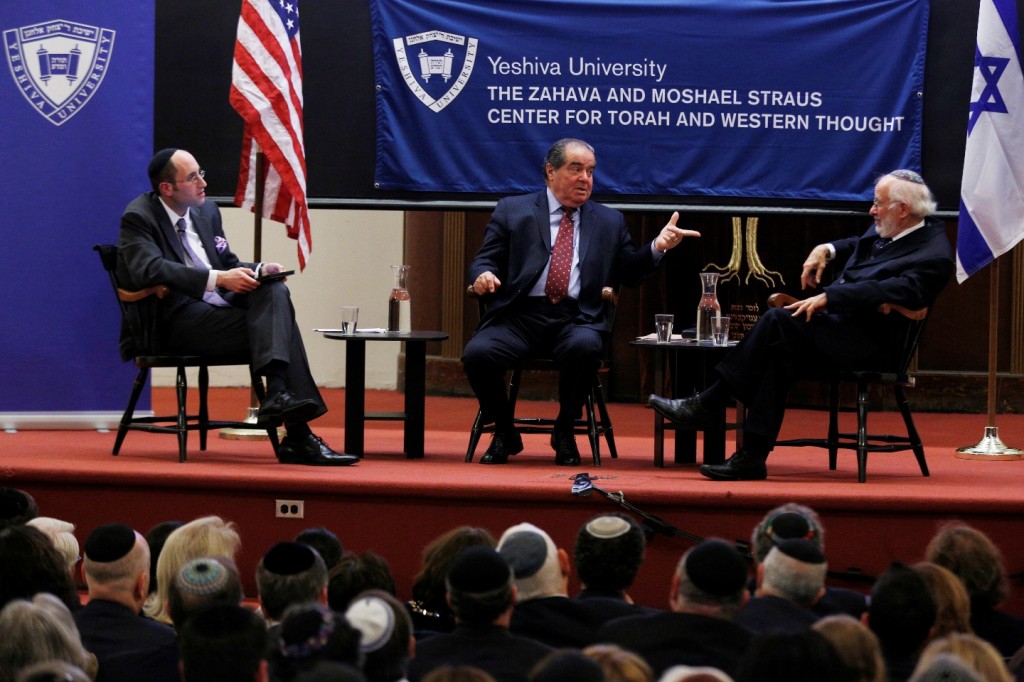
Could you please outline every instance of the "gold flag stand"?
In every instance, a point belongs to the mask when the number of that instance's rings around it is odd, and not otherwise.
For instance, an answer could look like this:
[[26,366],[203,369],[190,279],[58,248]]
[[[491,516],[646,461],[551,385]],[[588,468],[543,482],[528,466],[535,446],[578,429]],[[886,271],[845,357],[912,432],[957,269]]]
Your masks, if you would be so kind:
[[[262,258],[261,254],[262,228],[262,215],[264,196],[264,184],[265,156],[255,140],[252,140],[256,150],[254,225],[254,262],[259,263]],[[243,421],[248,424],[252,424],[252,428],[224,428],[219,430],[219,437],[223,439],[253,441],[268,440],[268,435],[266,430],[257,427],[259,404],[255,391],[250,392],[250,405],[247,410],[247,416]]]
[[1024,451],[1006,445],[1001,441],[995,421],[997,385],[996,376],[996,367],[998,344],[998,297],[999,275],[999,261],[997,257],[990,268],[990,296],[988,364],[988,424],[985,428],[984,435],[976,445],[963,447],[956,450],[955,457],[962,459],[991,460],[1017,460],[1024,459]]

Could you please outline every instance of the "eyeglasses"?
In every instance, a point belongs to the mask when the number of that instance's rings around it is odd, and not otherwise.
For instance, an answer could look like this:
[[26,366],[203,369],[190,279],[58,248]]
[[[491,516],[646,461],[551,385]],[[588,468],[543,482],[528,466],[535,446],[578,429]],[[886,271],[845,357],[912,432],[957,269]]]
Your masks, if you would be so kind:
[[180,183],[187,184],[197,184],[199,180],[205,178],[205,170],[201,169],[197,171],[192,173],[187,176],[182,180],[176,180],[172,181],[172,184],[176,184]]

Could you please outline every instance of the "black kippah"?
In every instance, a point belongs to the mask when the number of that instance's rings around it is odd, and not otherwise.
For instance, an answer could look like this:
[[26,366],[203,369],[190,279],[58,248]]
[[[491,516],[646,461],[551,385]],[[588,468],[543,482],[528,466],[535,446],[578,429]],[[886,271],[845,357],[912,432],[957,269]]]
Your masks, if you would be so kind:
[[725,596],[737,593],[745,587],[748,579],[746,562],[733,546],[721,540],[707,540],[693,548],[687,556],[685,563],[685,571],[691,583],[704,592],[716,596]]
[[493,591],[507,585],[511,577],[511,570],[506,560],[493,549],[482,545],[470,547],[462,551],[453,563],[447,575],[447,583],[451,588],[462,592],[479,594]]
[[94,562],[107,563],[119,560],[128,554],[136,543],[135,532],[132,528],[124,524],[107,524],[97,528],[89,535],[84,548],[86,558]]
[[783,512],[771,519],[766,532],[775,544],[787,539],[805,539],[809,540],[814,538],[815,532],[808,519],[802,514],[795,512]]
[[789,539],[782,542],[777,545],[778,549],[786,555],[804,563],[813,564],[821,564],[826,562],[825,557],[817,546],[809,540],[803,539]]
[[157,177],[170,161],[174,153],[179,150],[176,148],[166,148],[157,152],[153,157],[149,164],[147,172],[151,182],[155,182]]
[[0,487],[0,524],[19,524],[24,523],[37,516],[38,509],[34,499],[27,493],[19,489],[4,487]]
[[307,571],[314,565],[316,555],[310,547],[301,543],[286,541],[277,543],[263,556],[263,566],[267,571],[279,575],[295,575]]

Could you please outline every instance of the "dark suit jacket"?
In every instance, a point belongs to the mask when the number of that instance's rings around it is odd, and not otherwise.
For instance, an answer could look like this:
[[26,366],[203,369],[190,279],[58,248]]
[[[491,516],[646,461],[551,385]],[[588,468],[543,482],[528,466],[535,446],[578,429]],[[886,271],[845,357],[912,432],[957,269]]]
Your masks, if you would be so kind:
[[783,598],[775,596],[752,597],[747,604],[737,615],[736,622],[756,634],[795,634],[807,631],[819,617],[810,610],[803,608]]
[[471,665],[486,671],[499,682],[526,682],[533,667],[554,649],[531,639],[514,635],[506,628],[494,625],[476,626],[461,624],[451,633],[437,634],[417,643],[415,657],[411,660],[408,678],[411,682],[416,682],[432,670],[443,665]]
[[96,682],[123,682],[129,680],[149,680],[155,682],[179,682],[177,641],[174,630],[169,626],[133,613],[125,606],[114,602],[102,600],[92,600],[73,615],[84,647],[96,656],[99,666]]
[[[510,304],[527,296],[548,263],[552,249],[546,189],[536,193],[504,198],[499,201],[487,226],[483,244],[468,268],[468,281],[472,282],[483,272],[492,271],[502,283],[497,291],[486,299],[486,309],[479,325],[486,328]],[[610,326],[601,297],[602,287],[638,283],[657,269],[649,244],[638,249],[632,242],[622,213],[589,200],[580,207],[579,254],[581,288],[578,299],[580,315],[576,323],[606,332]]]
[[[189,266],[179,237],[156,193],[148,192],[139,196],[128,205],[121,218],[118,268],[117,277],[123,288],[135,290],[161,284],[169,286],[172,292],[160,302],[151,297],[137,306],[140,330],[122,329],[122,357],[127,359],[138,353],[159,352],[158,347],[136,348],[131,347],[132,332],[152,335],[151,342],[159,339],[159,328],[162,320],[179,308],[203,297],[208,279],[208,271]],[[231,250],[225,237],[218,207],[210,200],[199,207],[190,209],[192,223],[200,237],[213,269],[226,270],[241,266],[255,267],[253,263],[241,262]],[[221,295],[230,302],[232,293],[221,290]]]

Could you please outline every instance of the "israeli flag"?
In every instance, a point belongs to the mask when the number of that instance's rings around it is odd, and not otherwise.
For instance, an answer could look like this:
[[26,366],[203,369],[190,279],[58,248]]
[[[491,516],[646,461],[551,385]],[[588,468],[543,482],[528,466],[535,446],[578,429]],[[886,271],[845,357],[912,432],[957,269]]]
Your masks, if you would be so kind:
[[961,282],[1015,246],[1024,236],[1024,82],[1020,62],[1020,41],[1015,0],[981,0],[967,142],[962,182],[957,245],[957,279]]

